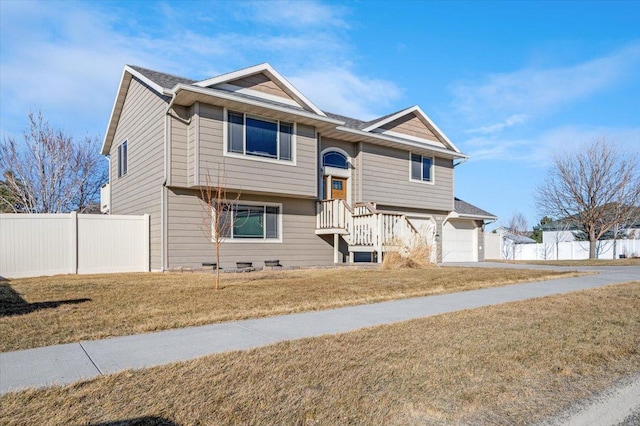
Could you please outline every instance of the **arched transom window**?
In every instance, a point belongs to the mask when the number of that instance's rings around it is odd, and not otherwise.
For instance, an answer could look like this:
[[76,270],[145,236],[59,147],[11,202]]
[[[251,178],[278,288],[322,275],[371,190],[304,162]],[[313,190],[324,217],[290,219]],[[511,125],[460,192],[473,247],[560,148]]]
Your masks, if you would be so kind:
[[346,169],[348,168],[348,162],[347,157],[343,154],[337,151],[329,151],[323,154],[323,159],[322,163],[325,168],[327,166],[332,167]]

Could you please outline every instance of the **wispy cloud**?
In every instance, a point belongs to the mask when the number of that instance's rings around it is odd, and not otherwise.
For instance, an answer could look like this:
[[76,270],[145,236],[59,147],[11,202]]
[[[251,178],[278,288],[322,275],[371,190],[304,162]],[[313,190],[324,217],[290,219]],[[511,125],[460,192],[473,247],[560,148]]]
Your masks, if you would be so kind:
[[198,79],[262,62],[270,62],[321,108],[359,117],[368,117],[383,114],[382,108],[397,97],[401,90],[393,83],[357,72],[348,38],[347,7],[335,4],[324,4],[314,1],[284,1],[271,3],[255,2],[242,3],[220,2],[215,5],[227,17],[223,20],[190,8],[173,8],[170,3],[144,4],[139,8],[160,7],[160,13],[141,21],[140,15],[124,13],[120,6],[102,3],[58,3],[2,2],[0,45],[1,54],[0,93],[1,110],[0,130],[6,134],[19,132],[29,109],[41,109],[54,125],[73,127],[70,131],[96,133],[104,131],[123,64],[133,64]]
[[327,111],[346,115],[365,120],[369,120],[381,115],[380,109],[390,106],[391,102],[398,99],[403,91],[395,84],[385,80],[360,76],[347,69],[335,67],[318,70],[307,70],[300,74],[291,77],[290,81],[313,101]]
[[500,117],[536,116],[551,112],[569,103],[586,98],[612,86],[639,71],[640,67],[640,44],[634,44],[606,56],[570,66],[547,69],[527,68],[509,73],[492,74],[477,81],[460,82],[452,87],[454,97],[453,106],[471,122],[480,122],[492,118],[502,120],[506,123],[509,119],[501,119]]
[[471,138],[460,144],[470,156],[472,161],[500,160],[505,161],[518,161],[533,167],[547,167],[554,154],[567,149],[571,149],[603,137],[611,144],[627,152],[631,155],[639,155],[640,139],[640,127],[625,128],[573,126],[559,126],[534,135],[529,138],[515,137],[511,138],[498,135],[490,135]]
[[502,122],[490,125],[468,130],[465,132],[470,133],[475,133],[488,134],[498,132],[506,128],[511,127],[515,125],[522,124],[527,120],[527,115],[523,114],[514,114]]
[[275,0],[269,2],[267,8],[264,1],[253,1],[245,3],[238,3],[239,6],[248,12],[248,17],[256,22],[281,27],[285,26],[297,28],[322,27],[322,28],[337,27],[347,28],[348,24],[344,19],[349,9],[336,4],[329,5],[310,0]]

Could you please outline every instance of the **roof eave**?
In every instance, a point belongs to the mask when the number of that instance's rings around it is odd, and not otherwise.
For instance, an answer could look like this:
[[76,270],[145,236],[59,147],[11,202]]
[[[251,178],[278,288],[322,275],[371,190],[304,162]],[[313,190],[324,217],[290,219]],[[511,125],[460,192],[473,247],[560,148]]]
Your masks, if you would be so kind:
[[494,221],[498,219],[498,217],[494,216],[480,215],[466,214],[462,214],[458,213],[458,217],[461,218],[475,219],[482,220],[489,220]]
[[386,141],[403,145],[412,148],[422,149],[448,155],[454,158],[468,159],[469,157],[459,151],[455,151],[431,145],[427,143],[421,143],[386,135],[379,133],[374,133],[340,126],[335,129],[342,132],[350,133],[362,136],[364,138],[370,138],[379,141]]
[[109,155],[115,132],[120,116],[129,87],[132,78],[135,77],[144,83],[153,90],[160,94],[167,95],[167,90],[134,69],[127,65],[124,66],[117,94],[113,106],[101,148],[101,155]]
[[187,91],[196,93],[215,98],[233,101],[248,105],[256,106],[280,112],[298,116],[337,126],[344,125],[343,121],[330,118],[325,115],[319,115],[306,110],[298,110],[265,102],[259,100],[249,99],[235,95],[231,92],[227,93],[213,90],[209,88],[183,84],[178,84],[171,90],[171,94],[177,96],[180,91]]

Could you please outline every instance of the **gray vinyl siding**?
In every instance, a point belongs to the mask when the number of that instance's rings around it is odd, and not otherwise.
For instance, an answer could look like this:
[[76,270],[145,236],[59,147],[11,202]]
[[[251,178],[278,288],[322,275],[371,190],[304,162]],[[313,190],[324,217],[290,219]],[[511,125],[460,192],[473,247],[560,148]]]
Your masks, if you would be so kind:
[[393,206],[448,211],[453,210],[453,161],[435,157],[434,164],[434,184],[410,181],[410,153],[406,151],[363,143],[360,164],[362,176],[362,201],[378,203]]
[[383,126],[382,129],[389,130],[399,133],[402,133],[414,137],[426,139],[440,143],[440,142],[434,133],[414,114],[410,114],[399,118]]
[[170,184],[177,186],[187,186],[188,184],[186,171],[188,162],[188,130],[189,126],[188,121],[188,112],[187,108],[179,106],[175,106],[170,119],[171,123],[171,142],[170,146],[171,152],[171,175]]
[[200,104],[199,109],[199,119],[192,122],[199,123],[199,133],[196,144],[199,140],[199,156],[200,184],[205,183],[207,171],[213,176],[217,176],[217,169],[224,166],[224,178],[226,187],[243,192],[261,192],[306,197],[317,197],[317,157],[318,153],[315,129],[309,126],[297,125],[296,131],[295,154],[295,164],[273,161],[264,161],[248,156],[244,158],[222,155],[225,141],[223,140],[224,112],[222,108],[210,105]]
[[352,175],[354,179],[354,183],[353,187],[354,193],[353,200],[356,202],[364,202],[363,196],[362,185],[363,180],[362,157],[362,142],[359,142],[357,146],[357,152],[356,156],[353,161],[355,169]]
[[[153,270],[161,269],[161,194],[164,175],[164,120],[166,108],[166,101],[134,78],[131,83],[115,133],[110,153],[111,214],[150,214],[150,265]],[[118,178],[118,146],[127,139],[128,155],[128,170],[126,175]]]
[[[234,268],[237,261],[246,261],[253,262],[255,266],[264,266],[264,260],[279,260],[283,266],[333,265],[333,247],[328,241],[314,233],[316,224],[316,205],[315,200],[267,196],[245,195],[240,198],[248,202],[282,203],[282,242],[239,242],[228,240],[221,245],[221,267],[226,268]],[[185,267],[201,267],[201,262],[212,262],[215,258],[215,251],[207,230],[202,227],[203,210],[198,191],[186,189],[173,189],[168,191],[168,268]],[[233,200],[233,193],[228,196]]]
[[253,90],[267,94],[280,97],[291,100],[294,99],[289,95],[273,81],[268,76],[263,73],[259,73],[245,78],[229,82],[229,84]]
[[339,148],[345,151],[352,158],[356,156],[356,146],[354,143],[340,140],[322,137],[321,140],[321,152],[328,148],[334,147]]
[[189,117],[190,119],[188,127],[187,140],[187,170],[182,170],[176,169],[175,173],[186,173],[187,185],[191,186],[195,184],[195,180],[194,175],[196,167],[195,166],[195,151],[197,127],[197,119],[194,113],[196,107],[192,106],[189,109]]

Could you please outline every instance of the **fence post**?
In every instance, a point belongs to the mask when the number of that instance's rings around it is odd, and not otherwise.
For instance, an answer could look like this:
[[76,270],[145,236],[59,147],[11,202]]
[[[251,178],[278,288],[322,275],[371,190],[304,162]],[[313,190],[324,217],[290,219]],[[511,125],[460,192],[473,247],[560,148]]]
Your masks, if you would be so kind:
[[70,273],[77,274],[78,272],[78,216],[77,212],[70,212],[71,229],[70,236],[71,240],[69,249],[71,250],[70,263]]
[[377,263],[382,263],[383,251],[383,231],[384,227],[383,222],[383,217],[381,213],[377,213],[376,223],[377,231],[377,250],[378,254]]
[[145,243],[144,248],[145,269],[146,273],[151,271],[150,248],[150,214],[144,214],[144,239]]

